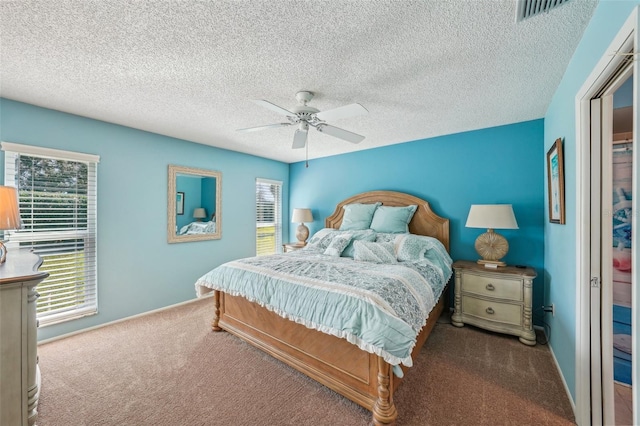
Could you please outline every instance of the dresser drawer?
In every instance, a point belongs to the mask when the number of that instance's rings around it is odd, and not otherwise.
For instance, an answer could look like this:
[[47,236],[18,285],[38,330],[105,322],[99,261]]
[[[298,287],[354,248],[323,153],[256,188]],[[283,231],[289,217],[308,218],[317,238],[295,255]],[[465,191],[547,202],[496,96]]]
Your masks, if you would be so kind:
[[467,273],[461,278],[462,291],[468,293],[473,293],[478,295],[516,301],[523,301],[523,291],[521,283],[517,280],[512,280],[487,276],[483,276]]
[[462,296],[462,312],[464,316],[469,315],[511,325],[522,326],[522,306],[514,304],[502,303],[480,299],[468,296]]

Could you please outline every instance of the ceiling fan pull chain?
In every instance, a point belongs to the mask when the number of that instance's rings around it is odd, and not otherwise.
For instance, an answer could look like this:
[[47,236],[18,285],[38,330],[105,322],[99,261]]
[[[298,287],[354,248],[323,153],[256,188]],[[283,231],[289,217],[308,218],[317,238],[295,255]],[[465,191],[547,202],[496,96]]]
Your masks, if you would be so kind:
[[308,164],[308,148],[309,144],[308,141],[305,145],[306,155],[305,162],[305,166],[307,169],[309,165]]

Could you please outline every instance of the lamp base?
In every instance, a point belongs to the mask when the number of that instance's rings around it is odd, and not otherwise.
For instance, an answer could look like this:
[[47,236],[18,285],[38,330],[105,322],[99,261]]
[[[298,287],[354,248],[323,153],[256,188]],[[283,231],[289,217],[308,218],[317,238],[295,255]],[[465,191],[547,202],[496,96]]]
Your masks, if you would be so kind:
[[305,226],[303,222],[297,227],[296,232],[296,237],[301,245],[306,245],[306,241],[309,236],[309,231],[308,227]]
[[493,229],[488,229],[486,233],[481,234],[475,241],[475,249],[482,258],[476,262],[489,267],[506,266],[506,263],[499,260],[507,254],[509,247],[507,240],[501,235],[493,231]]
[[7,249],[5,245],[4,245],[2,241],[0,241],[0,265],[4,264],[6,261]]

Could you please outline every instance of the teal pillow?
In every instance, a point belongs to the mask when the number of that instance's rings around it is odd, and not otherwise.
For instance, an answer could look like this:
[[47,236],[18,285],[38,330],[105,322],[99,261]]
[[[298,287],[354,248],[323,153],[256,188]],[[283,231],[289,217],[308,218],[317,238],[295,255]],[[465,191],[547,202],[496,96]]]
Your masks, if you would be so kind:
[[381,243],[361,241],[354,241],[354,260],[378,263],[397,263],[394,245],[393,243]]
[[399,236],[396,240],[395,245],[397,253],[397,259],[400,261],[415,262],[419,262],[426,259],[434,265],[440,268],[444,276],[448,279],[452,272],[452,259],[442,243],[434,237],[409,234],[405,236]]
[[382,204],[378,202],[373,204],[361,204],[357,203],[345,205],[343,206],[344,212],[343,218],[339,230],[364,230],[369,229],[375,210]]
[[416,204],[404,207],[399,207],[381,206],[376,209],[374,213],[370,228],[377,232],[386,233],[409,233],[408,225],[412,218],[417,208]]
[[368,229],[363,231],[353,231],[353,238],[344,250],[341,255],[341,257],[349,257],[353,258],[354,254],[354,245],[353,247],[355,241],[365,241],[372,242],[376,241],[376,233]]

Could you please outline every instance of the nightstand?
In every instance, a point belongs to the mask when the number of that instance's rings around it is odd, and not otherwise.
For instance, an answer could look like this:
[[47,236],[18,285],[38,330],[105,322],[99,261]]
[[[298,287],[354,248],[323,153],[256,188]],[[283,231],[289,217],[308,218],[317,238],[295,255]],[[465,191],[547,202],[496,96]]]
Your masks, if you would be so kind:
[[451,321],[454,326],[461,327],[465,324],[471,324],[489,330],[519,336],[519,340],[524,344],[532,346],[536,344],[536,338],[532,322],[532,294],[533,280],[537,275],[534,269],[528,267],[520,268],[509,266],[490,269],[471,261],[456,261],[453,265],[455,272],[454,311]]
[[300,249],[306,246],[307,245],[299,242],[289,242],[291,243],[287,243],[283,244],[283,252],[285,253],[295,251]]

